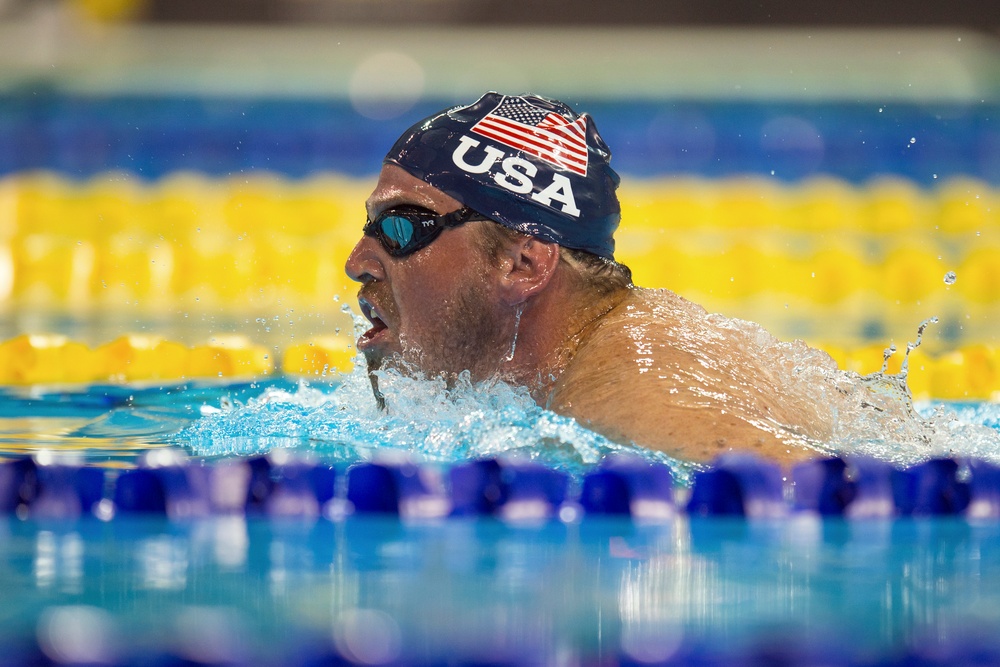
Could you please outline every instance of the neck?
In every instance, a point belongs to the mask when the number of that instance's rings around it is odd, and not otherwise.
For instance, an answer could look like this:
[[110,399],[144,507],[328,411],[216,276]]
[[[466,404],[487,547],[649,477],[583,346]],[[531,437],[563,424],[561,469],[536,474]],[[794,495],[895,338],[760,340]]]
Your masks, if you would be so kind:
[[516,331],[516,344],[512,346],[513,352],[512,358],[504,364],[501,374],[505,380],[528,387],[536,401],[543,403],[552,386],[572,359],[579,347],[585,343],[603,317],[623,302],[631,291],[626,288],[596,299],[592,293],[564,285],[556,285],[532,298],[524,304]]

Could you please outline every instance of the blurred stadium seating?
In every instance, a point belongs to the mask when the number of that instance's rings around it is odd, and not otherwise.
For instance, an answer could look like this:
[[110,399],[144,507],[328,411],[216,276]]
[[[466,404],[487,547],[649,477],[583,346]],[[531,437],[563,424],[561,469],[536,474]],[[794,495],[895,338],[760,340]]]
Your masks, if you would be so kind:
[[928,335],[928,352],[941,357],[964,346],[997,345],[1000,292],[1000,56],[989,19],[970,29],[965,7],[955,10],[949,27],[935,26],[927,13],[913,12],[908,30],[851,26],[827,12],[810,28],[787,6],[766,26],[752,16],[732,15],[753,28],[721,27],[722,17],[685,18],[667,3],[644,27],[629,22],[627,2],[615,27],[598,27],[588,4],[575,19],[542,18],[531,28],[471,13],[468,3],[406,3],[442,17],[440,24],[384,22],[345,0],[341,23],[310,2],[248,3],[221,24],[198,14],[195,3],[170,3],[182,16],[167,17],[166,3],[95,0],[45,3],[0,3],[0,305],[4,313],[0,334],[8,340],[65,319],[107,324],[69,331],[95,347],[118,337],[124,312],[146,332],[163,334],[165,318],[189,317],[265,339],[274,347],[289,346],[291,327],[259,323],[294,316],[299,340],[351,328],[341,309],[354,292],[340,268],[359,232],[363,202],[386,146],[417,117],[492,89],[555,95],[594,115],[622,174],[624,215],[617,250],[642,285],[671,288],[726,314],[760,321],[782,338],[800,337],[834,350],[862,351],[912,339],[920,322],[934,315],[941,321]]

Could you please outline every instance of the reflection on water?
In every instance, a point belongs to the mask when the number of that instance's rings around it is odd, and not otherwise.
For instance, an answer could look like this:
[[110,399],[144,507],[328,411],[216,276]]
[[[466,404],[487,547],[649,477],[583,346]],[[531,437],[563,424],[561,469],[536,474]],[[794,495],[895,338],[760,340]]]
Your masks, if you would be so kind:
[[63,593],[76,594],[82,592],[83,560],[84,546],[78,533],[58,534],[51,531],[44,530],[38,532],[33,567],[33,574],[38,589],[55,589]]
[[738,647],[775,631],[801,642],[849,637],[855,649],[906,646],[931,639],[946,643],[958,633],[1000,622],[1000,525],[975,525],[963,521],[823,522],[801,517],[771,524],[701,519],[654,526],[608,521],[516,527],[489,520],[413,525],[387,519],[355,518],[339,523],[272,523],[239,517],[223,517],[190,524],[123,518],[107,523],[90,520],[55,527],[9,519],[0,523],[0,575],[5,593],[0,625],[11,637],[58,607],[103,609],[132,646],[163,642],[165,626],[191,624],[192,613],[248,638],[247,649],[259,655],[289,650],[290,636],[307,636],[359,656],[376,649],[430,656],[447,653],[584,659],[623,653],[648,662],[707,640],[721,648]]

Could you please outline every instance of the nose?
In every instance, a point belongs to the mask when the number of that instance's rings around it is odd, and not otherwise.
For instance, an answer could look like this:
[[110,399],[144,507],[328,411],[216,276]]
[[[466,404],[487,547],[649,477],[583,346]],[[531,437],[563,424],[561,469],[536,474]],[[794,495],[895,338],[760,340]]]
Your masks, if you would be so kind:
[[371,237],[364,235],[354,247],[345,264],[345,271],[352,280],[366,284],[372,280],[385,280],[385,268],[383,262],[381,249],[377,241]]

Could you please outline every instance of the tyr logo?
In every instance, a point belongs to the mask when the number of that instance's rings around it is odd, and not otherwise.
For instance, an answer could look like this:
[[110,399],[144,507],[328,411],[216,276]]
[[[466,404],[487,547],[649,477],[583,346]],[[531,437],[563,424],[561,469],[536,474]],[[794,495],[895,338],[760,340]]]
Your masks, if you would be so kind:
[[473,174],[491,174],[499,161],[500,170],[493,174],[493,179],[499,186],[518,194],[531,194],[532,199],[546,206],[555,207],[554,201],[561,204],[560,211],[577,218],[581,214],[577,206],[570,181],[566,176],[555,172],[552,176],[552,182],[542,189],[535,191],[535,186],[532,179],[537,175],[538,169],[536,165],[524,159],[513,156],[507,156],[498,148],[486,145],[483,149],[483,156],[477,165],[467,161],[466,156],[471,148],[478,148],[480,142],[467,136],[462,136],[452,156],[454,164],[464,171]]

